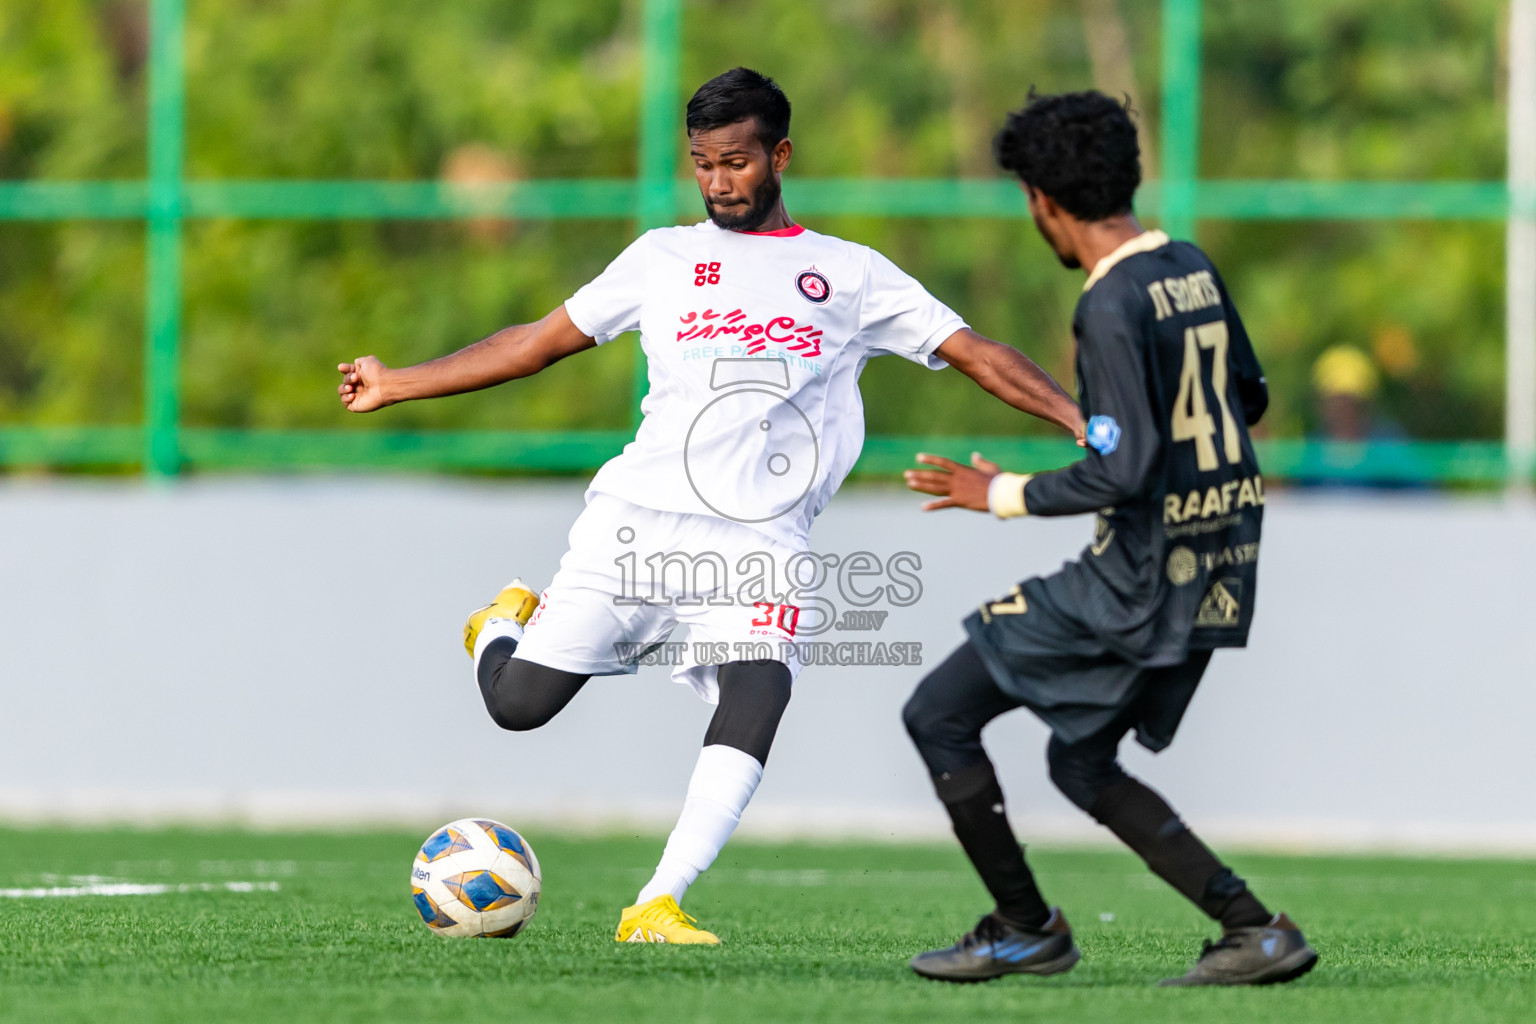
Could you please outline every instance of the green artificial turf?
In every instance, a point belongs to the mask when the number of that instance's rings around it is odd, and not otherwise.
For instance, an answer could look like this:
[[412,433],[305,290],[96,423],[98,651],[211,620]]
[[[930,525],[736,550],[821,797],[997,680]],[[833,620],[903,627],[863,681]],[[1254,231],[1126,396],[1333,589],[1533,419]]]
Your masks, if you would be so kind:
[[[0,1021],[454,1021],[472,1024],[552,1020],[646,1022],[794,1020],[823,1021],[1297,1022],[1536,1021],[1536,864],[1528,862],[1241,855],[1231,859],[1266,902],[1295,916],[1322,955],[1319,969],[1292,985],[1256,990],[1158,990],[1156,980],[1187,968],[1211,926],[1125,853],[1030,850],[1043,889],[1073,921],[1084,959],[1068,974],[957,987],[917,979],[904,966],[912,953],[953,941],[987,905],[983,892],[956,849],[946,845],[731,845],[684,905],[726,941],[720,948],[619,945],[611,940],[619,909],[630,901],[661,849],[658,837],[586,838],[530,833],[543,865],[545,889],[536,920],[513,940],[444,940],[418,921],[408,895],[408,869],[422,834],[363,832],[351,834],[0,829],[0,889],[78,885],[85,879],[217,887],[213,890],[154,895],[0,899]],[[226,891],[226,881],[278,884],[248,892]]]

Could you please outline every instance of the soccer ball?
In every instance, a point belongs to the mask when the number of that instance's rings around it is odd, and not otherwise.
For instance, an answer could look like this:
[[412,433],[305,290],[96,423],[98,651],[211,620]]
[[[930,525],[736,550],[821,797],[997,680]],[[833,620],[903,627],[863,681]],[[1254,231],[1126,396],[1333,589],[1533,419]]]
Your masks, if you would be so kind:
[[425,924],[439,935],[461,937],[511,937],[517,934],[535,914],[541,889],[540,866],[532,848],[516,831],[502,823],[487,819],[459,819],[437,830],[423,844],[414,861],[411,874],[411,891],[415,907]]

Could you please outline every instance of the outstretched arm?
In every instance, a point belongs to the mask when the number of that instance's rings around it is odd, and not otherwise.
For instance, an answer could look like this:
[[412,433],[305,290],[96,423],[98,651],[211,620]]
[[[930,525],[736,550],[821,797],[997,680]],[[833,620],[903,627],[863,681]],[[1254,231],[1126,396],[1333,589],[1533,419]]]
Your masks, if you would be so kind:
[[993,341],[967,328],[956,332],[938,347],[935,354],[950,365],[971,378],[985,390],[1014,408],[1060,426],[1082,439],[1085,423],[1078,406],[1050,375],[1016,348]]
[[921,510],[929,511],[955,507],[989,512],[989,491],[992,480],[1002,472],[999,465],[983,458],[979,452],[973,452],[969,468],[943,456],[927,453],[917,453],[916,462],[939,468],[926,470],[907,470],[904,474],[905,482],[910,489],[923,493],[940,496],[939,500],[924,503]]
[[1003,518],[1029,514],[1045,516],[1080,514],[1143,498],[1159,473],[1164,453],[1163,440],[1147,388],[1142,350],[1133,328],[1117,308],[1090,303],[1079,315],[1079,355],[1083,376],[1092,389],[1091,411],[1114,427],[1113,436],[1093,443],[1087,457],[1060,470],[1024,475],[999,473],[1000,467],[974,454],[969,468],[937,455],[919,454],[916,461],[937,468],[909,470],[904,474],[909,488],[942,498],[924,505],[925,510],[959,507],[992,512]]
[[337,366],[344,378],[337,391],[344,406],[352,412],[365,413],[404,401],[445,396],[475,391],[534,374],[573,353],[596,346],[596,342],[576,327],[563,305],[536,323],[509,327],[449,355],[409,367],[391,369],[371,355]]

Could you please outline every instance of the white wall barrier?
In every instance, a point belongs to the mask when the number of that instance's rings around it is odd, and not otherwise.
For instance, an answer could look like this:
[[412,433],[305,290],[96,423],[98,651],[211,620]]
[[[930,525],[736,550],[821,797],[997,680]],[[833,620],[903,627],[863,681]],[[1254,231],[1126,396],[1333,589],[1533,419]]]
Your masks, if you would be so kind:
[[[658,668],[592,683],[555,722],[535,733],[503,734],[485,716],[458,634],[464,616],[515,573],[542,582],[553,573],[582,498],[577,483],[472,484],[421,479],[195,481],[164,488],[113,482],[11,482],[0,487],[0,819],[15,821],[233,821],[257,824],[404,822],[423,827],[464,811],[563,825],[667,827],[675,814],[710,710]],[[1195,828],[1218,840],[1292,848],[1376,848],[1536,852],[1536,624],[1530,590],[1536,577],[1536,514],[1490,498],[1273,495],[1268,507],[1256,625],[1248,651],[1218,653],[1174,747],[1154,759],[1127,743],[1126,765],[1168,796]],[[924,667],[814,667],[803,673],[744,833],[940,837],[947,827],[898,715]],[[920,643],[925,667],[937,664],[961,639],[960,618],[980,601],[1077,553],[1092,531],[1089,519],[1000,522],[960,511],[924,516],[904,491],[847,489],[817,523],[812,546],[821,554],[917,555],[921,599],[889,611],[878,632],[830,631],[821,641]],[[1020,711],[987,731],[1019,831],[1028,839],[1092,841],[1101,830],[1053,791],[1044,773],[1044,729]]]

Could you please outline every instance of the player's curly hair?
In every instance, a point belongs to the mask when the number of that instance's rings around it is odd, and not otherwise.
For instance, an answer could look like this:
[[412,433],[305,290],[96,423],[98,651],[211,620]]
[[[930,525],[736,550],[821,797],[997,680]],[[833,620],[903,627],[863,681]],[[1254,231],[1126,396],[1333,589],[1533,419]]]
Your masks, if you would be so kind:
[[752,118],[756,119],[760,138],[766,150],[770,151],[790,133],[791,104],[774,79],[744,67],[737,67],[719,75],[700,86],[688,103],[686,110],[686,129],[689,134],[716,129]]
[[1001,167],[1017,175],[1026,184],[1046,194],[1075,218],[1091,222],[1132,212],[1133,196],[1141,180],[1139,144],[1129,102],[1120,103],[1097,91],[1041,96],[1031,88],[1025,107],[1011,113],[994,142],[994,156]]

